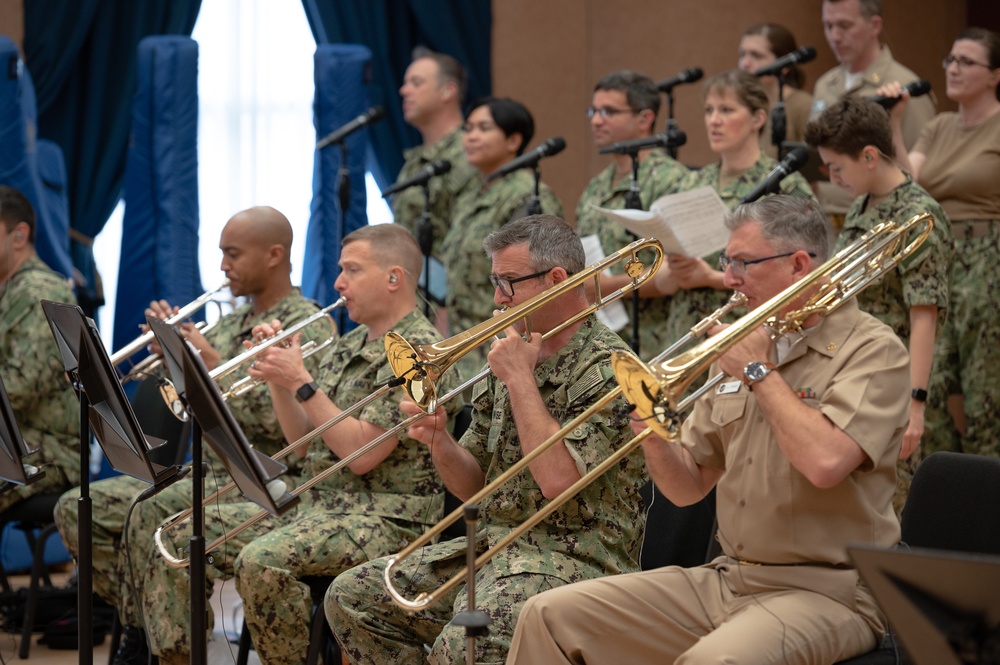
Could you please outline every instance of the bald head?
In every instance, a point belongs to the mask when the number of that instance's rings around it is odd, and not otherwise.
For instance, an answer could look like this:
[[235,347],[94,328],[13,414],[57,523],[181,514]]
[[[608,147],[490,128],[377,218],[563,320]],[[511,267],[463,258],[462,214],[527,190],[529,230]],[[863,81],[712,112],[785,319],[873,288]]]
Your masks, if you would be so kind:
[[293,230],[287,218],[280,212],[270,206],[257,206],[240,212],[233,216],[227,223],[223,233],[230,231],[238,235],[248,243],[260,247],[281,246],[284,250],[284,257],[286,262],[290,262],[290,254],[293,237]]

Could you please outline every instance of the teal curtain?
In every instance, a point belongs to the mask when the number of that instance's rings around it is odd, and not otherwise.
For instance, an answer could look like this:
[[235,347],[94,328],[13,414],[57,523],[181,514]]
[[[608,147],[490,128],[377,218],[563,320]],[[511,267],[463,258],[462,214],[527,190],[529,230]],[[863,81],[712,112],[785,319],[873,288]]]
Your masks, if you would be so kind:
[[422,46],[453,56],[466,67],[469,81],[467,101],[491,94],[490,58],[492,17],[490,0],[302,0],[316,44],[347,43],[363,44],[372,50],[373,58],[369,92],[371,105],[382,105],[387,111],[386,119],[370,127],[376,164],[371,169],[382,190],[394,181],[403,163],[402,150],[419,143],[419,134],[403,120],[398,91],[414,47]]
[[89,315],[103,303],[91,243],[101,230],[121,197],[130,129],[131,101],[137,87],[137,45],[145,36],[169,34],[190,36],[202,2],[199,0],[32,0],[24,3],[25,23],[24,51],[26,64],[33,76],[37,96],[39,137],[52,140],[62,148],[66,162],[73,261],[80,284],[77,296]]

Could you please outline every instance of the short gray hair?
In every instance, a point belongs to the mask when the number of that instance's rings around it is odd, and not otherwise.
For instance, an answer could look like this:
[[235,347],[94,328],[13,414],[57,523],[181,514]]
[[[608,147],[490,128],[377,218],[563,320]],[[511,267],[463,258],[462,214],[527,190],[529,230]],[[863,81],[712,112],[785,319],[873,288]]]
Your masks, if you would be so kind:
[[825,216],[817,203],[810,199],[786,195],[775,195],[765,197],[754,202],[740,205],[730,211],[725,220],[726,227],[732,231],[748,223],[760,224],[762,236],[780,251],[795,251],[803,249],[815,255],[817,263],[825,262],[829,256],[829,240],[827,224]]
[[571,274],[581,272],[587,263],[581,240],[570,225],[562,219],[553,215],[542,214],[524,217],[511,222],[492,232],[483,240],[483,249],[491,260],[496,252],[513,245],[528,243],[529,255],[534,271],[561,267]]

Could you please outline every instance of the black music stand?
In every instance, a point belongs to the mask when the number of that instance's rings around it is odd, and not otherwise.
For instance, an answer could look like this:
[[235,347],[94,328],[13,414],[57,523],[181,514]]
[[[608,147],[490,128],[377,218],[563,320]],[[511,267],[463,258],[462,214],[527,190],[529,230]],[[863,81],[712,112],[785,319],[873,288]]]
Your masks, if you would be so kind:
[[864,545],[848,546],[848,552],[906,650],[915,665],[962,665],[967,663],[998,664],[1000,659],[1000,557],[924,548],[897,550]]
[[[16,485],[28,485],[38,480],[44,476],[44,471],[33,466],[23,463],[22,458],[38,451],[28,449],[15,420],[8,396],[1,376],[0,379],[0,479]],[[12,486],[8,485],[2,488],[0,492],[5,491]]]
[[192,494],[193,528],[190,540],[191,664],[207,665],[207,615],[204,582],[206,575],[203,499],[204,479],[202,468],[202,439],[203,435],[219,456],[244,496],[275,515],[280,515],[298,503],[299,499],[286,491],[276,498],[271,495],[267,484],[286,470],[285,466],[256,450],[250,445],[229,409],[200,356],[176,328],[156,318],[147,316],[147,321],[161,347],[165,362],[179,396],[194,419],[192,451],[193,483]]
[[92,571],[92,506],[89,490],[89,449],[92,430],[114,470],[151,482],[158,490],[185,475],[181,467],[158,465],[150,459],[149,454],[167,442],[143,435],[105,349],[96,325],[78,306],[43,300],[41,304],[56,341],[65,370],[70,377],[81,402],[80,443],[81,484],[78,505],[78,641],[81,663],[92,663],[93,654]]

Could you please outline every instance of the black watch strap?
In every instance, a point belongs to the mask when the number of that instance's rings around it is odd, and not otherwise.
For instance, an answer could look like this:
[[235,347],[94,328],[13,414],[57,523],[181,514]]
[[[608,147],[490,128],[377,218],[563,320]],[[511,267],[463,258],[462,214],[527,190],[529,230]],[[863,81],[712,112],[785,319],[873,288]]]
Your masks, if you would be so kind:
[[311,398],[317,391],[319,387],[315,380],[302,385],[296,392],[296,399],[300,402],[304,402]]
[[925,389],[919,388],[914,388],[911,392],[911,398],[919,402],[926,402],[928,397],[928,393]]

